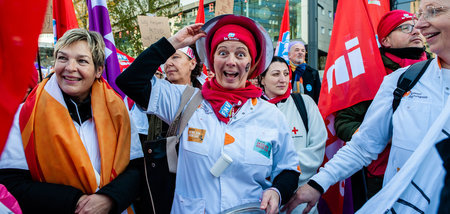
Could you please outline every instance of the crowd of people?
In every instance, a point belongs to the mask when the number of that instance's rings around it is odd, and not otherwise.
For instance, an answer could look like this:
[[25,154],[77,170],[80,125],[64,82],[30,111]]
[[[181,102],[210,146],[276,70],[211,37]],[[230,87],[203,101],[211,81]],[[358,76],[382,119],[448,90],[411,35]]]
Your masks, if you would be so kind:
[[[374,99],[362,102],[336,112],[334,123],[337,136],[347,142],[320,170],[324,159],[327,130],[317,105],[321,88],[319,72],[307,64],[305,43],[301,41],[290,41],[287,60],[274,55],[272,40],[261,25],[248,17],[233,15],[218,16],[204,24],[200,23],[186,26],[169,38],[164,37],[144,50],[116,80],[116,85],[129,97],[123,100],[101,76],[105,65],[105,43],[98,33],[81,29],[68,30],[56,43],[54,53],[54,72],[38,84],[18,108],[3,152],[0,158],[0,182],[17,201],[20,206],[15,212],[80,213],[221,213],[244,207],[269,213],[318,213],[317,203],[322,195],[331,185],[352,176],[355,212],[399,173],[421,144],[441,142],[437,147],[447,170],[448,164],[450,126],[444,126],[433,142],[422,142],[442,113],[450,96],[450,2],[443,0],[422,0],[418,15],[400,10],[390,11],[381,18],[377,28],[380,51],[384,67],[379,70],[385,77]],[[390,213],[413,213],[419,210],[425,213],[447,213],[450,199],[448,185],[450,179],[448,174],[439,189],[418,191],[427,195],[428,203],[391,207]],[[421,76],[410,91],[400,96],[400,103],[392,105],[399,80],[412,65],[427,60]],[[175,148],[159,143],[175,130],[178,134]],[[191,115],[186,116],[187,104],[197,98],[202,98]],[[199,79],[203,69],[207,70],[208,80],[204,82]],[[425,51],[425,43],[435,58]],[[193,96],[185,97],[190,90]]]

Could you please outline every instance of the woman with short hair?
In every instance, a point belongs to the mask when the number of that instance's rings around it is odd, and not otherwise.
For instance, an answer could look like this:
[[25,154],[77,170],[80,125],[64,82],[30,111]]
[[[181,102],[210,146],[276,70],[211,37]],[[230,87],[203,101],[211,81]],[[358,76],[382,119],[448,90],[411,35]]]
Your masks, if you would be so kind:
[[81,29],[73,29],[66,32],[57,42],[54,53],[55,58],[54,73],[40,83],[18,109],[3,153],[0,160],[0,180],[16,198],[25,213],[84,213],[88,212],[107,213],[132,212],[131,208],[127,209],[140,191],[142,179],[141,165],[143,154],[137,133],[128,116],[127,110],[121,98],[101,76],[103,71],[105,58],[103,38],[97,33]]

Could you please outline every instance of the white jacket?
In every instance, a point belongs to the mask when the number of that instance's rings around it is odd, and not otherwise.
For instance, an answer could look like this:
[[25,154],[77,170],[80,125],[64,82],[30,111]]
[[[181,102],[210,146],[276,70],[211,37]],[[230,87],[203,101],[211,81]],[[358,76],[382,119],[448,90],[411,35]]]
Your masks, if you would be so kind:
[[[216,214],[232,207],[252,202],[259,202],[265,189],[271,187],[273,179],[283,170],[297,170],[298,158],[292,143],[290,135],[290,130],[282,113],[273,105],[258,98],[253,100],[249,99],[241,108],[228,124],[219,121],[209,103],[205,99],[190,119],[180,139],[175,195],[171,213],[207,213]],[[181,99],[182,94],[186,86],[171,84],[167,81],[153,78],[151,94],[148,109],[148,114],[154,114],[170,124],[173,120]],[[223,172],[219,177],[214,177],[209,170],[224,152],[234,160]],[[232,137],[226,137],[231,144],[223,145],[227,134]],[[257,146],[264,145],[267,150],[262,150]],[[201,93],[197,88],[195,93]],[[270,181],[265,178],[270,177]]]
[[443,162],[435,146],[439,142],[449,137],[450,127],[450,101],[447,97],[447,104],[441,113],[433,124],[420,144],[398,173],[386,184],[384,188],[368,201],[358,212],[362,214],[369,213],[386,213],[387,209],[392,213],[412,213],[410,214],[420,213],[418,210],[424,213],[437,213],[440,202],[440,196],[441,190],[444,184],[444,179],[446,172],[443,166]]
[[397,86],[397,82],[399,77],[407,68],[400,69],[385,77],[381,86],[368,110],[359,130],[345,146],[341,148],[319,173],[311,178],[322,186],[325,191],[333,184],[350,176],[364,166],[366,166],[382,152],[388,142],[392,137],[392,146],[384,179],[384,185],[401,169],[404,164],[418,146],[431,126],[443,109],[445,103],[448,95],[445,88],[448,87],[448,82],[444,81],[442,70],[439,66],[435,58],[430,64],[426,71],[411,91],[402,98],[400,103],[394,115],[392,111],[393,92]]
[[[288,119],[288,124],[291,131],[291,136],[297,153],[299,157],[299,164],[301,169],[301,173],[298,184],[299,187],[305,184],[317,171],[323,161],[325,150],[325,145],[327,137],[327,132],[321,115],[317,106],[311,97],[307,95],[301,94],[305,104],[308,120],[309,133],[307,133],[300,114],[293,98],[291,95],[285,102],[280,102],[276,104],[279,109]],[[306,206],[306,204],[302,204],[292,211],[294,213],[301,213]],[[317,213],[316,205],[309,213]]]
[[[28,170],[28,165],[26,160],[19,123],[20,112],[23,104],[21,104],[16,112],[12,126],[4,149],[0,159],[0,169],[7,168],[11,168]],[[87,152],[91,161],[93,167],[98,173],[101,169],[101,160],[97,136],[96,125],[94,120],[91,118],[79,125],[77,122],[73,121],[74,125]],[[142,147],[139,138],[138,133],[132,119],[130,118],[131,131],[130,160],[143,157]],[[66,106],[61,91],[56,83],[56,77],[54,74],[48,82],[48,84],[43,88],[54,98],[64,106]]]

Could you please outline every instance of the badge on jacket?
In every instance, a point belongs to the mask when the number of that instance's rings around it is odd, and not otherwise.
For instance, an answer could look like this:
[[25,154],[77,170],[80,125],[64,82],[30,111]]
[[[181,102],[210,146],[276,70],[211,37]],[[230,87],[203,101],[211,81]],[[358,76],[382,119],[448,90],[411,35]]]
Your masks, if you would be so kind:
[[258,152],[268,158],[270,158],[270,155],[272,147],[272,143],[270,142],[266,142],[259,139],[257,139],[254,146],[253,150]]

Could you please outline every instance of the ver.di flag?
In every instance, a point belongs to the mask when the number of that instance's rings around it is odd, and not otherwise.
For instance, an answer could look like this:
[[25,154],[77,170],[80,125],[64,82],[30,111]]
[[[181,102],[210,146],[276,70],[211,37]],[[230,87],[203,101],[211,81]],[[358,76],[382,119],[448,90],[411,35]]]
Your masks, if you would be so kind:
[[277,44],[275,52],[275,55],[284,58],[287,62],[289,61],[288,54],[288,49],[290,40],[289,21],[289,0],[286,0],[284,11],[280,28],[279,38]]
[[[336,152],[343,146],[344,142],[336,136],[334,128],[334,113],[338,111],[363,101],[372,100],[376,93],[383,79],[383,73],[378,70],[384,68],[375,38],[375,34],[364,2],[366,0],[342,0],[338,2],[336,17],[333,28],[325,70],[321,90],[319,102],[318,106],[326,125],[328,133],[328,138],[326,144],[324,163],[331,159]],[[321,203],[319,209],[326,207],[334,214],[347,213],[353,213],[353,209],[351,200],[345,200],[345,198],[351,197],[351,188],[347,188],[349,179],[342,181],[337,184],[330,187],[326,193],[322,196],[325,206]]]
[[104,40],[105,44],[105,67],[104,71],[102,75],[104,79],[108,82],[110,86],[123,97],[125,97],[125,95],[118,87],[115,82],[116,78],[121,72],[117,55],[113,34],[110,22],[109,15],[107,7],[106,0],[87,0],[87,3],[89,15],[89,30],[96,31],[101,34]]

